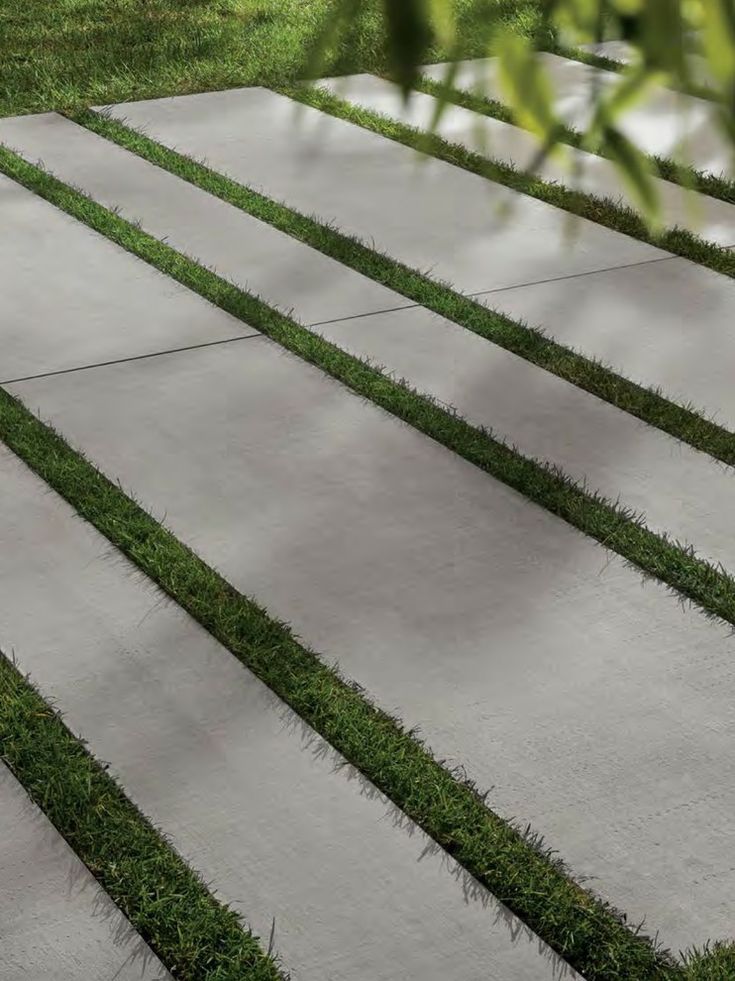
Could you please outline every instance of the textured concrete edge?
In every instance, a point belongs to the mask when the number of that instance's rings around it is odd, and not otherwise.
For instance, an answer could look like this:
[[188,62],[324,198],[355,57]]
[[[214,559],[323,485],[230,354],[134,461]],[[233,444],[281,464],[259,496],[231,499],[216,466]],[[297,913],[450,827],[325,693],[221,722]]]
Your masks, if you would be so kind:
[[[277,960],[261,948],[258,940],[239,919],[238,915],[212,894],[198,872],[189,867],[159,829],[132,802],[104,764],[95,759],[84,742],[68,728],[57,708],[47,701],[32,681],[21,674],[18,665],[0,649],[0,757],[34,802],[94,876],[98,883],[168,970],[183,981],[205,981],[210,976],[227,981],[288,981]],[[159,895],[169,896],[166,909],[151,907],[149,897]]]
[[657,429],[725,463],[735,465],[735,435],[707,417],[705,412],[669,400],[657,390],[646,388],[616,373],[612,368],[560,344],[541,331],[517,321],[455,291],[451,285],[412,268],[358,239],[215,171],[180,152],[164,146],[143,133],[104,112],[86,111],[69,115],[74,122],[265,223],[401,295],[551,373]]

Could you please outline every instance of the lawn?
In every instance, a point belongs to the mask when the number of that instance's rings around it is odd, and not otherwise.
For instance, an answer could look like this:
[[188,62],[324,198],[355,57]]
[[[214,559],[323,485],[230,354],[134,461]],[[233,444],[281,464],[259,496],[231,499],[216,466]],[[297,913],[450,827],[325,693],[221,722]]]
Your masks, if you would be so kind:
[[[313,41],[332,6],[332,0],[27,0],[23,3],[0,4],[0,116],[206,90],[258,84],[272,85],[292,80],[304,72]],[[324,67],[330,72],[370,70],[385,64],[380,0],[371,0]],[[455,0],[461,22],[462,54],[475,54],[489,10],[525,33],[538,28],[540,4],[535,0]],[[448,54],[436,46],[432,55],[437,61]]]

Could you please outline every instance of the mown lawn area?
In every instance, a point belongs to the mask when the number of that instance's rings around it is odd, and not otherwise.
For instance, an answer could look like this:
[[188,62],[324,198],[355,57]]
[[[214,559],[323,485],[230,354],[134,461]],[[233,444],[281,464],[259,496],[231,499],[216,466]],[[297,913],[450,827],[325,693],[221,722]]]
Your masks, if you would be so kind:
[[[7,0],[0,4],[0,116],[255,84],[267,85],[291,81],[304,73],[314,39],[333,6],[333,0],[24,0],[18,3]],[[386,63],[380,0],[371,0],[331,54],[324,71],[341,72],[377,69]],[[467,56],[480,53],[482,26],[494,14],[523,33],[537,30],[540,23],[540,0],[455,0],[461,23],[461,52]],[[439,61],[450,54],[436,46],[431,56]]]

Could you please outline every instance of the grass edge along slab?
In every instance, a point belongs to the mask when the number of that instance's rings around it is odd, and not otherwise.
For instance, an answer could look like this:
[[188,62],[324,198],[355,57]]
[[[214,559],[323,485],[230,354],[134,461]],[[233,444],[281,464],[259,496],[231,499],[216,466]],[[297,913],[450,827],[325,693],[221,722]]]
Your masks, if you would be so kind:
[[[561,863],[528,828],[523,833],[488,810],[485,798],[458,774],[447,770],[411,731],[373,705],[362,691],[296,641],[286,626],[273,620],[253,601],[239,593],[5,390],[0,389],[0,438],[41,477],[262,680],[398,806],[589,981],[706,976],[688,973],[694,960],[680,967],[654,942],[626,925],[624,916],[574,883]],[[631,532],[645,555],[658,549],[710,584],[712,604],[735,619],[735,584],[728,577],[641,526],[619,510],[587,494],[554,471],[526,459],[366,363],[355,359],[36,167],[0,147],[0,169],[124,247],[321,368],[351,388],[489,472],[499,469],[511,486],[532,477],[538,485],[525,488],[532,498],[556,497],[558,505],[567,500],[567,519],[602,516],[606,527],[597,529],[608,545]],[[696,964],[710,963],[711,953],[697,954]]]
[[120,786],[67,727],[58,712],[48,704],[12,662],[0,650],[0,757],[39,807],[175,978],[186,981],[284,981],[276,960],[262,950],[256,937],[242,924],[238,914],[213,896],[199,875],[191,869],[170,844],[126,796]]
[[297,211],[223,175],[194,160],[160,144],[145,135],[105,115],[87,111],[69,115],[72,120],[163,169],[259,219],[388,288],[500,346],[676,438],[728,464],[735,465],[735,435],[693,408],[675,403],[658,392],[624,378],[600,362],[577,353],[546,336],[541,330],[521,324],[473,299],[459,294],[447,285],[405,265],[326,224]]

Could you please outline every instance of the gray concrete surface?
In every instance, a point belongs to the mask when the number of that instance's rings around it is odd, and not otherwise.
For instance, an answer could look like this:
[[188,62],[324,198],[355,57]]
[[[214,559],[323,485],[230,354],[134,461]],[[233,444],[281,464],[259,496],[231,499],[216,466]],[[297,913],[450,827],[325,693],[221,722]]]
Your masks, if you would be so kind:
[[[540,217],[560,213],[516,194],[510,221],[502,221],[493,203],[510,200],[498,186],[440,161],[420,161],[414,151],[314,110],[299,112],[292,102],[258,88],[142,102],[116,107],[113,112],[163,142],[196,157],[206,157],[210,165],[300,209],[335,221],[342,230],[362,235],[401,261],[427,271],[498,309],[512,312],[517,294],[509,296],[505,288],[560,278],[562,291],[571,283],[578,298],[576,305],[563,304],[563,319],[551,303],[532,319],[567,341],[569,334],[580,336],[579,347],[627,374],[685,399],[735,426],[735,390],[726,367],[735,359],[732,324],[735,320],[735,282],[598,226],[591,251],[592,225],[574,223],[573,247],[559,237],[559,228],[525,220],[529,208]],[[614,303],[599,293],[606,278],[584,275],[593,256],[606,268],[632,264],[629,269],[616,269]],[[622,343],[614,329],[621,308],[620,329],[637,344]]]
[[[459,410],[470,420],[493,429],[530,456],[554,462],[575,478],[646,515],[652,527],[696,546],[706,556],[735,570],[735,542],[730,515],[734,489],[732,471],[554,376],[421,308],[395,310],[409,301],[58,115],[51,114],[0,120],[0,135],[30,160],[41,159],[61,179],[76,186],[168,242],[271,302],[289,308],[307,324],[342,314],[341,318],[318,327],[318,332],[360,356],[370,359]],[[66,293],[58,292],[53,302],[62,310],[66,305]],[[363,314],[380,309],[394,312],[373,316]]]
[[117,207],[126,219],[140,222],[147,231],[189,255],[199,258],[225,278],[235,280],[285,310],[295,309],[307,324],[410,305],[410,301],[395,294],[273,228],[55,113],[0,119],[0,140],[34,163],[41,162],[59,178],[83,190],[106,207]]
[[[214,640],[158,591],[7,450],[0,447],[0,595],[0,641],[65,713],[67,723],[86,738],[94,754],[108,761],[132,798],[167,833],[179,851],[223,897],[241,911],[267,945],[273,927],[275,945],[294,981],[393,981],[398,976],[414,981],[549,981],[576,977],[533,935],[428,840],[326,745]],[[108,978],[92,971],[50,976],[98,979]],[[13,867],[7,877],[12,889],[23,870]],[[202,486],[217,483],[201,473]]]
[[[335,222],[341,230],[362,237],[397,258],[451,279],[463,290],[473,292],[659,258],[666,253],[588,222],[580,222],[574,245],[565,236],[567,221],[563,212],[436,159],[420,158],[414,150],[263,89],[251,88],[121,105],[112,108],[113,115],[198,159],[206,158],[209,165],[301,210]],[[498,222],[498,209],[513,203],[512,222]],[[453,272],[440,271],[449,255]]]
[[[733,150],[716,122],[716,106],[711,102],[659,86],[652,90],[650,95],[619,118],[618,125],[643,151],[661,156],[675,157],[707,173],[733,173]],[[619,74],[555,55],[546,53],[541,58],[553,87],[557,109],[569,125],[582,129],[587,126],[591,117],[590,100],[591,85],[596,84],[603,91],[619,82]],[[496,60],[489,58],[462,62],[454,82],[456,87],[474,88],[494,97],[500,97]],[[434,66],[431,73],[435,77],[442,77],[446,66]]]
[[[0,977],[5,981],[70,981],[80,979],[99,981],[172,981],[170,975],[42,812],[29,798],[14,776],[0,759]],[[34,617],[32,584],[27,584],[23,599],[27,616]],[[40,487],[34,487],[32,494],[44,493]],[[2,450],[3,463],[9,455]]]
[[[537,160],[541,144],[530,132],[458,106],[446,105],[434,131],[449,141],[525,170]],[[320,81],[321,86],[350,101],[414,127],[425,129],[431,128],[438,106],[434,97],[418,92],[413,92],[407,104],[399,88],[386,80],[367,74],[362,74]],[[682,226],[725,247],[735,245],[735,206],[686,189],[677,184],[657,179],[655,185],[661,201],[663,219],[667,227]],[[637,202],[611,161],[567,146],[559,149],[556,155],[547,158],[537,172],[546,179],[636,207]],[[446,65],[427,67],[426,75],[440,81],[446,71]]]
[[[0,206],[3,234],[0,238],[0,301],[2,305],[0,363],[0,381],[107,361],[143,356],[174,348],[219,341],[257,333],[8,178],[0,174]],[[59,290],[65,295],[63,305],[59,304]]]
[[[215,347],[9,386],[29,406],[38,410],[156,514],[164,514],[171,529],[245,592],[255,595],[276,616],[291,622],[298,635],[364,685],[379,703],[420,728],[441,758],[463,763],[501,813],[533,824],[600,892],[675,948],[730,934],[735,793],[733,640],[724,626],[709,622],[570,527],[260,337],[240,346]],[[185,779],[166,786],[166,823],[171,826],[171,806],[189,807],[192,768],[206,753],[178,757]],[[214,823],[228,798],[203,789],[200,803]],[[157,754],[138,736],[141,774],[160,787],[149,766]],[[177,753],[187,744],[183,719],[176,729]],[[182,645],[175,639],[167,644],[182,664]],[[112,683],[116,702],[127,684]],[[167,684],[170,699],[185,686]]]

